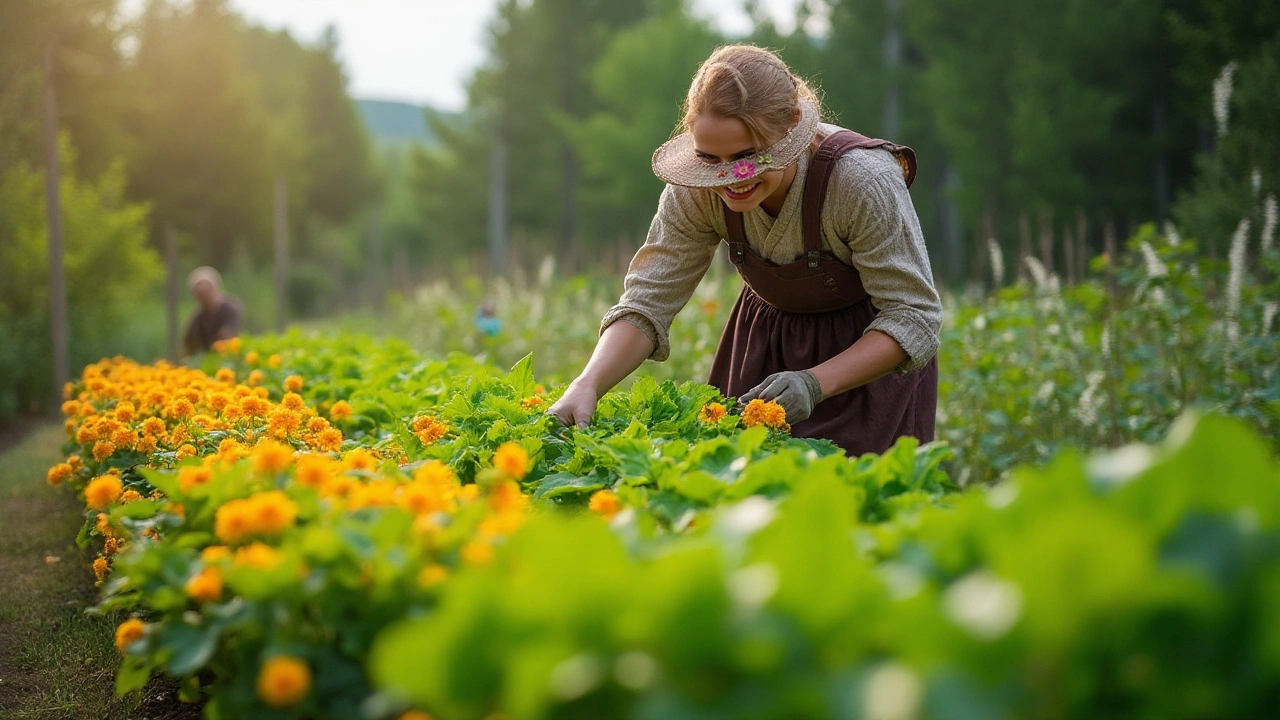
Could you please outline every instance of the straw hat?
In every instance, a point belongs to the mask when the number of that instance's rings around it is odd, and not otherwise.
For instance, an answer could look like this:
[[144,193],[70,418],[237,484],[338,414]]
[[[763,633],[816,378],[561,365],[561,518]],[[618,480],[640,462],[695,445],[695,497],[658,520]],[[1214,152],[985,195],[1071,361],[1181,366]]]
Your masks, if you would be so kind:
[[780,141],[750,157],[723,163],[708,163],[697,156],[692,135],[687,131],[663,144],[653,154],[652,167],[655,174],[667,183],[680,186],[710,188],[727,186],[740,183],[764,172],[783,169],[796,162],[813,140],[819,126],[820,116],[817,102],[803,98],[800,102],[801,118]]

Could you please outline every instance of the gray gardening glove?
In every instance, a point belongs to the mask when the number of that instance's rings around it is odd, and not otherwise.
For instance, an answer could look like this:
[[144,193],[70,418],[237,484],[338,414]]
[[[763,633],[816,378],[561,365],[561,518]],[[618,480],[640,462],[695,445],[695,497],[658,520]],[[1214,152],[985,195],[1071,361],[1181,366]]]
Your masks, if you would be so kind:
[[809,418],[815,406],[824,399],[819,383],[809,370],[803,371],[786,371],[775,373],[766,377],[764,381],[741,396],[739,402],[745,404],[756,398],[775,401],[786,410],[786,421],[790,424],[797,423]]

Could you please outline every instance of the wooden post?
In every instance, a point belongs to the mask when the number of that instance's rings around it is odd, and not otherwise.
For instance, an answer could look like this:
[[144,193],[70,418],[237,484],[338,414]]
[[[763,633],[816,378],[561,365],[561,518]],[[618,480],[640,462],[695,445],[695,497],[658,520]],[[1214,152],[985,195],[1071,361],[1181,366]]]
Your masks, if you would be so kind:
[[282,177],[277,177],[274,188],[273,217],[274,268],[275,302],[276,308],[275,319],[276,331],[283,331],[288,319],[288,295],[287,291],[289,274],[288,235],[287,218],[288,189],[286,180]]
[[1040,253],[1042,263],[1048,273],[1053,273],[1055,269],[1054,260],[1052,214],[1047,210],[1042,210],[1039,215]]
[[46,168],[46,199],[50,284],[50,312],[54,398],[60,400],[69,377],[69,336],[67,303],[63,259],[63,232],[61,216],[58,122],[53,57],[53,40],[46,44],[44,56],[45,94],[44,142]]
[[180,276],[177,253],[177,234],[174,225],[170,223],[165,226],[163,233],[166,273],[166,321],[168,341],[168,358],[175,363],[181,359],[181,352],[185,349],[180,346],[178,317]]
[[1024,212],[1019,217],[1019,251],[1017,260],[1018,276],[1019,281],[1025,281],[1028,271],[1026,265],[1026,259],[1031,256],[1031,232],[1029,218]]

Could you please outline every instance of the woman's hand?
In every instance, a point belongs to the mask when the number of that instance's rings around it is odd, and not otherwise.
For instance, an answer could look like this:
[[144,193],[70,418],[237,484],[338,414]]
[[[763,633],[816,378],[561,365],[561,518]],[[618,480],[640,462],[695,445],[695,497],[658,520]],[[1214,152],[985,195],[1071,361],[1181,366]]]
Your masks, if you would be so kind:
[[784,371],[770,375],[762,382],[741,396],[738,401],[744,405],[755,398],[776,402],[786,410],[786,423],[793,424],[808,419],[811,415],[815,406],[824,399],[820,384],[814,375],[808,371]]
[[589,424],[595,411],[598,401],[598,392],[580,378],[571,383],[562,397],[547,410],[545,414],[555,417],[558,421],[565,425],[575,424],[579,429],[585,429]]

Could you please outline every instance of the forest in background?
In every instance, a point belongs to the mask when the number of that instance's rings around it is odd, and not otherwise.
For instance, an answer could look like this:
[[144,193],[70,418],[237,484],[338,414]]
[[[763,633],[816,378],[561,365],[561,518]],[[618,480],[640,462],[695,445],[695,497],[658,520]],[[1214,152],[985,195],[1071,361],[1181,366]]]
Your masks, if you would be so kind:
[[[726,37],[679,0],[502,0],[490,28],[488,58],[470,82],[468,106],[461,114],[427,113],[433,145],[375,146],[350,97],[333,31],[313,44],[245,22],[222,0],[153,0],[132,16],[115,0],[8,0],[0,5],[0,330],[0,417],[37,408],[50,393],[49,289],[43,152],[46,78],[56,93],[73,368],[117,352],[148,359],[163,350],[163,237],[173,228],[184,268],[207,263],[225,270],[251,310],[250,329],[264,329],[279,317],[317,317],[380,301],[387,290],[451,271],[509,272],[519,260],[553,254],[562,272],[588,271],[604,260],[611,271],[643,241],[661,185],[649,170],[649,155],[672,132],[692,72],[717,44],[741,40],[770,46],[821,89],[828,117],[840,125],[914,146],[922,161],[914,194],[940,283],[954,287],[982,276],[988,237],[1015,254],[1034,248],[1050,268],[1070,269],[1081,251],[1099,252],[1109,228],[1122,235],[1142,222],[1170,220],[1214,257],[1223,257],[1232,230],[1280,186],[1280,0],[1070,0],[1052,3],[1003,0],[834,0],[801,2],[793,31],[780,30],[753,1],[745,3],[755,27],[747,37]],[[290,251],[287,308],[275,308],[270,286],[273,196],[286,187]],[[506,242],[506,252],[483,251],[495,237]]]

